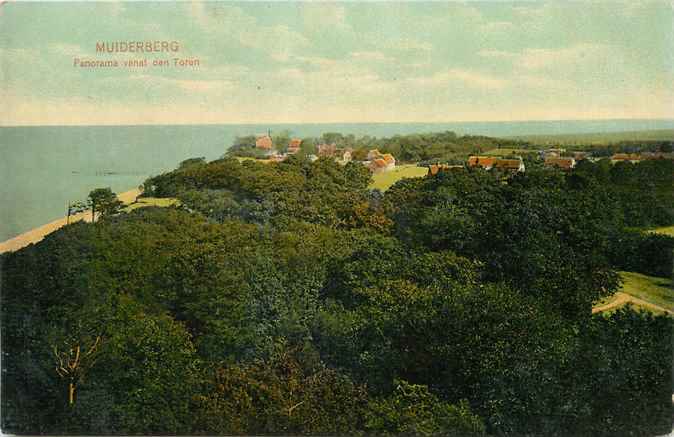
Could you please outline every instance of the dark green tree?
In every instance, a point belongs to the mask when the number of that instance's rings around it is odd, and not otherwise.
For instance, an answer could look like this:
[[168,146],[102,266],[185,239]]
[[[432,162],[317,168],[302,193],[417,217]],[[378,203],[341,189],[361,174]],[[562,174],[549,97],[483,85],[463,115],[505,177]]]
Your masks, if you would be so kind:
[[96,217],[105,217],[113,215],[119,212],[123,204],[112,191],[110,188],[98,188],[89,192],[88,201],[88,205],[91,210],[92,218],[92,222],[95,221]]

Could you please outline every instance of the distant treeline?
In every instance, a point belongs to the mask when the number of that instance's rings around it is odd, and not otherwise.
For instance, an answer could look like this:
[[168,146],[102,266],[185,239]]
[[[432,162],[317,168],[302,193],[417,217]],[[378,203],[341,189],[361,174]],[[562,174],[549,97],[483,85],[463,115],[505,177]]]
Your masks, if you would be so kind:
[[[500,139],[482,136],[459,136],[455,133],[450,131],[433,133],[400,135],[384,138],[371,137],[367,135],[358,137],[352,134],[345,135],[340,133],[325,133],[318,137],[310,137],[302,138],[301,153],[306,154],[317,154],[317,145],[322,144],[334,144],[340,148],[353,148],[353,158],[357,160],[364,160],[369,150],[376,149],[383,153],[391,153],[398,161],[407,162],[414,162],[434,160],[445,162],[458,159],[462,161],[470,154],[476,154],[497,148],[527,148],[529,143],[519,140]],[[245,136],[236,138],[227,155],[232,156],[244,156],[257,157],[262,156],[262,152],[255,149],[255,136]],[[275,148],[281,152],[285,152],[290,138],[289,132],[282,132],[272,137]]]
[[[672,161],[654,161],[637,164],[584,163],[571,173],[541,168],[507,178],[480,170],[460,169],[429,177],[401,180],[384,193],[368,189],[371,175],[360,163],[338,164],[332,159],[310,160],[300,155],[275,164],[226,158],[210,162],[198,158],[185,161],[175,170],[147,179],[144,195],[180,198],[180,205],[105,214],[95,223],[79,222],[60,229],[38,244],[2,256],[2,425],[4,432],[38,434],[453,435],[569,436],[658,435],[671,431],[672,318],[624,308],[608,315],[591,313],[592,305],[619,288],[618,267],[666,276],[666,269],[651,268],[671,262],[674,238],[633,234],[633,226],[674,225],[674,215],[658,200],[671,195]],[[433,140],[420,135],[414,149],[409,139],[373,140],[365,146],[420,159],[430,157]],[[444,132],[444,144],[503,144]]]
[[528,135],[512,137],[537,145],[546,146],[563,145],[571,147],[597,146],[617,144],[617,143],[628,142],[636,143],[641,142],[670,142],[674,140],[674,129],[656,129],[652,130],[647,130],[616,132],[592,133],[570,134]]
[[[546,142],[535,136],[509,139],[470,135],[460,136],[450,131],[420,134],[398,135],[386,138],[377,138],[366,135],[358,137],[352,134],[345,135],[340,133],[325,133],[318,137],[308,137],[302,138],[301,154],[317,154],[317,144],[334,144],[340,148],[353,148],[353,157],[357,160],[364,160],[371,149],[378,149],[384,153],[391,153],[401,162],[443,162],[456,163],[463,162],[468,155],[483,153],[495,149],[531,150],[534,154],[538,149],[557,146],[570,147],[574,150],[591,152],[594,157],[608,157],[617,153],[672,152],[674,140],[652,140],[647,136],[638,140],[620,140],[607,143],[598,143],[591,140],[592,135],[588,136],[587,141],[573,142],[569,143],[564,141],[554,142],[555,136],[546,137]],[[252,157],[264,157],[265,152],[255,148],[256,136],[247,136],[237,137],[225,156]],[[291,137],[289,130],[272,135],[274,148],[281,153],[285,152]],[[577,138],[585,138],[581,134]]]
[[589,146],[584,149],[591,151],[593,156],[598,157],[609,157],[618,153],[632,153],[655,152],[670,153],[673,151],[674,141],[666,141],[622,141],[614,144],[599,146]]

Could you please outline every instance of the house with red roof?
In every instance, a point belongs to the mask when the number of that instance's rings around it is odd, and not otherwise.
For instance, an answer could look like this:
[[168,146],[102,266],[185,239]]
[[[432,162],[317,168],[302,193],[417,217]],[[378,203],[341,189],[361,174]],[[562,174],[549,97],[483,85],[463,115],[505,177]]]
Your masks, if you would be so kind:
[[428,171],[427,176],[434,176],[440,173],[451,170],[460,170],[465,169],[463,165],[438,164],[437,164],[432,164],[428,166]]
[[324,144],[319,144],[317,147],[317,153],[319,157],[331,157],[335,156],[337,148],[335,143],[329,144],[322,143]]
[[488,156],[470,156],[467,162],[467,166],[475,168],[476,167],[482,168],[486,170],[490,170],[495,164],[497,158]]
[[369,162],[368,167],[372,173],[378,173],[382,172],[386,170],[388,165],[386,161],[382,158],[378,158]]
[[561,169],[565,171],[569,171],[575,167],[576,163],[575,158],[567,157],[550,157],[545,159],[544,165],[548,167],[556,167]]
[[302,141],[302,140],[298,138],[295,138],[291,139],[288,145],[287,153],[290,154],[295,154],[299,152]]
[[493,167],[500,170],[513,173],[524,172],[525,170],[525,166],[522,159],[520,158],[505,159],[497,158],[494,162]]
[[257,136],[256,139],[256,148],[266,150],[271,150],[273,145],[272,139],[270,135],[266,134],[268,135]]
[[614,154],[611,158],[612,163],[613,162],[621,162],[619,161],[628,162],[638,162],[641,160],[641,156],[639,154],[635,153],[617,153],[619,154]]
[[362,162],[373,172],[380,172],[390,170],[396,167],[396,161],[392,154],[383,154],[376,149],[368,151],[367,160]]

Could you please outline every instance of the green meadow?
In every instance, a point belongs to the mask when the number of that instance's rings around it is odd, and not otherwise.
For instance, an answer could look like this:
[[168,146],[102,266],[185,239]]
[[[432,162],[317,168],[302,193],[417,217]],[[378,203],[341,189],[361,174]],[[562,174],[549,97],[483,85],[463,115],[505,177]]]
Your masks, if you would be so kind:
[[658,306],[674,313],[674,294],[672,291],[672,279],[650,276],[633,272],[620,272],[621,277],[624,281],[621,290],[623,292]]
[[423,177],[428,173],[428,169],[425,167],[420,167],[414,164],[399,165],[394,169],[373,175],[373,180],[368,188],[373,189],[378,189],[384,192],[398,181],[405,178]]
[[518,139],[541,145],[582,145],[586,146],[595,145],[605,145],[625,141],[663,141],[674,140],[674,129],[659,129],[659,130],[614,132],[610,133],[559,134],[560,135],[529,135],[509,137],[512,139]]
[[615,295],[603,300],[595,306],[595,309],[602,308],[601,312],[612,312],[625,305],[629,304],[638,309],[643,309],[658,314],[669,313],[674,314],[674,293],[672,289],[672,279],[650,276],[638,273],[621,271],[619,273],[623,282],[621,288]]
[[674,226],[668,226],[666,227],[661,227],[653,229],[648,231],[649,232],[665,235],[673,236],[674,238]]
[[495,148],[483,153],[482,155],[493,156],[506,156],[514,154],[519,154],[520,155],[532,153],[536,153],[538,150],[529,149],[505,148]]
[[139,208],[151,206],[166,207],[179,204],[179,201],[174,198],[166,198],[144,197],[140,197],[134,202],[130,204],[124,209],[126,212],[130,212],[134,210]]

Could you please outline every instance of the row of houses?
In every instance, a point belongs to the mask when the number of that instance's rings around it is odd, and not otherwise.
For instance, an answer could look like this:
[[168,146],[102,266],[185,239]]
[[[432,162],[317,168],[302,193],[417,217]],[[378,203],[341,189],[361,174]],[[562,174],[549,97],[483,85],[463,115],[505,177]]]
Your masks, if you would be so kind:
[[[524,172],[526,168],[522,158],[510,158],[506,159],[502,158],[487,156],[470,156],[467,162],[467,167],[475,167],[482,168],[489,171],[493,168],[513,173]],[[577,160],[573,157],[559,157],[552,156],[545,158],[544,165],[548,167],[555,167],[567,171],[569,171],[576,166]]]
[[287,145],[287,151],[284,153],[280,153],[275,150],[271,135],[269,133],[265,135],[258,135],[256,138],[255,148],[267,152],[267,155],[271,161],[280,162],[286,159],[290,155],[297,154],[301,148],[302,140],[298,138],[292,138]]
[[[274,150],[271,134],[256,136],[256,143],[255,147],[268,152],[267,155],[271,161],[280,162],[284,160],[289,156],[298,153],[301,147],[302,140],[298,138],[292,138],[288,144],[286,153],[279,153]],[[344,148],[337,147],[335,143],[328,144],[324,143],[317,146],[317,155],[309,155],[308,158],[313,161],[321,157],[332,157],[339,163],[344,165],[352,160],[353,149],[348,147]],[[377,173],[390,170],[395,168],[396,161],[392,154],[384,153],[379,152],[376,148],[368,152],[367,159],[361,162],[373,173]]]
[[470,156],[466,163],[466,167],[478,168],[482,168],[485,170],[490,170],[494,168],[510,172],[525,172],[525,166],[521,158],[515,158],[507,159],[489,156]]
[[432,164],[428,166],[428,176],[434,176],[441,172],[456,170],[460,170],[466,168],[480,168],[487,171],[495,169],[501,172],[510,173],[512,174],[517,173],[524,172],[526,168],[522,159],[520,158],[502,158],[491,156],[470,156],[464,165],[436,164]]
[[392,170],[396,166],[396,161],[392,154],[387,153],[383,154],[376,149],[368,151],[367,160],[363,161],[363,164],[369,168],[371,172],[375,173],[379,173],[385,171]]
[[[269,132],[268,134],[256,136],[256,140],[255,147],[258,149],[272,151],[273,149],[273,141]],[[293,154],[298,152],[301,146],[302,140],[298,138],[292,138],[289,143],[287,149],[289,154]]]
[[[496,169],[502,172],[515,173],[523,172],[527,169],[521,157],[509,158],[476,155],[470,156],[466,162],[465,167],[478,168],[489,170]],[[547,167],[553,167],[566,171],[571,171],[579,161],[586,159],[592,159],[587,152],[574,151],[568,152],[560,147],[539,151],[539,156]],[[273,149],[273,141],[270,134],[256,137],[256,148],[268,151],[270,160],[278,162],[284,160],[290,155],[298,153],[302,144],[302,140],[298,138],[292,138],[287,147],[287,152],[282,154],[277,152]],[[368,152],[367,159],[359,161],[373,173],[377,173],[393,169],[396,165],[396,161],[393,155],[373,149]],[[343,165],[353,160],[353,148],[339,148],[335,143],[324,143],[317,146],[317,155],[309,155],[309,159],[315,160],[321,157],[331,157]],[[614,154],[611,158],[611,162],[638,162],[643,160],[662,159],[674,159],[674,153],[646,152],[641,154],[633,153],[624,153]],[[464,167],[463,165],[438,164],[429,166],[429,175],[434,175],[441,171]]]
[[[510,158],[506,159],[493,156],[470,156],[466,162],[465,167],[476,168],[481,168],[485,170],[497,169],[503,171],[514,173],[525,172],[525,166],[521,158]],[[549,149],[540,152],[540,156],[544,161],[545,167],[554,167],[566,171],[570,171],[576,166],[578,162],[587,159],[591,159],[586,152],[572,152],[566,153],[566,149]],[[639,154],[616,154],[611,157],[611,162],[637,162],[645,160],[668,159],[674,159],[674,154],[670,153],[654,152],[646,152]],[[428,175],[434,175],[442,171],[464,168],[463,165],[434,164],[429,166]]]
[[[495,169],[512,173],[524,172],[526,170],[525,165],[521,157],[504,158],[493,156],[470,156],[466,163],[466,167],[477,168],[481,168],[487,170]],[[566,149],[556,148],[539,151],[539,158],[544,160],[544,165],[550,167],[556,167],[565,170],[570,170],[575,167],[577,161],[588,158],[586,152],[573,152],[567,153]],[[562,156],[564,155],[573,155],[571,156]],[[429,172],[434,171],[431,168]]]
[[611,160],[613,163],[618,162],[630,162],[634,163],[646,160],[674,159],[674,153],[656,152],[645,152],[641,153],[618,153],[611,156]]
[[548,149],[539,151],[539,157],[544,160],[551,158],[573,157],[577,161],[585,159],[589,156],[587,152],[577,151],[572,151],[568,153],[566,149],[558,148],[552,148]]
[[573,157],[550,157],[545,159],[544,164],[548,167],[555,167],[565,171],[569,171],[573,169],[577,164],[577,160]]
[[[504,172],[511,173],[516,173],[525,172],[526,168],[522,158],[508,158],[508,159],[490,156],[470,156],[465,165],[434,164],[429,166],[428,175],[433,176],[440,172],[457,169],[462,169],[466,167],[471,168],[480,168],[488,171],[494,169]],[[563,170],[571,170],[576,164],[575,158],[556,158],[552,157],[545,160],[545,166],[561,168]]]
[[344,148],[338,148],[335,143],[327,144],[324,143],[317,146],[317,153],[318,157],[330,157],[334,158],[339,162],[346,164],[352,160],[352,155],[353,149],[348,147]]
[[[377,149],[373,149],[368,152],[366,159],[360,162],[368,168],[372,173],[378,173],[390,170],[396,167],[396,161],[393,155],[388,153],[382,153]],[[353,157],[353,148],[339,148],[334,144],[321,144],[317,146],[317,152],[319,157],[333,157],[340,163],[345,164],[352,161]]]
[[[623,162],[630,162],[635,163],[647,160],[670,159],[674,159],[674,154],[658,152],[645,152],[643,153],[620,153],[612,155],[610,159],[612,163]],[[578,162],[587,159],[595,160],[598,158],[591,158],[586,152],[573,152],[573,156],[547,157],[545,159],[545,165],[551,167],[556,167],[568,171],[574,168]]]

